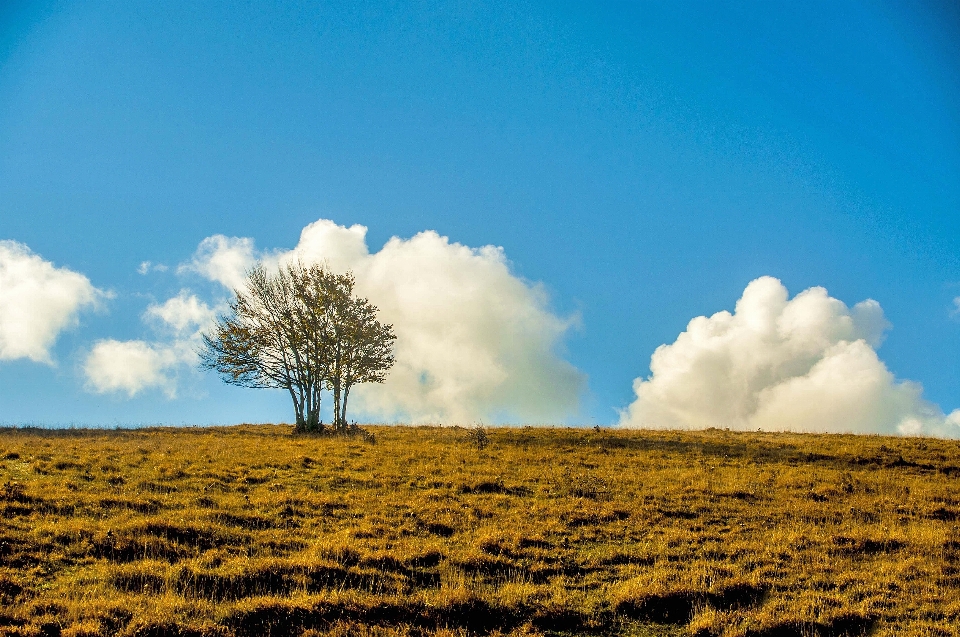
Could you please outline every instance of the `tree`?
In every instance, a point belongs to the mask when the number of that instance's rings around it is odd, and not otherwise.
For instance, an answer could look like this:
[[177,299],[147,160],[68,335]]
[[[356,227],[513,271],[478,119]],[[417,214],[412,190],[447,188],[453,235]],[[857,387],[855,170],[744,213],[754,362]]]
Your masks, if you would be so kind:
[[[244,387],[286,389],[294,405],[297,431],[320,431],[323,426],[320,418],[321,390],[336,386],[334,427],[342,428],[346,426],[346,399],[350,386],[358,382],[381,382],[393,362],[392,347],[394,339],[391,326],[376,322],[377,308],[366,300],[353,297],[353,274],[336,274],[319,265],[292,264],[280,268],[275,274],[268,273],[262,265],[255,266],[248,274],[243,289],[236,290],[227,315],[221,316],[211,331],[202,335],[201,366],[218,372],[225,382]],[[341,407],[340,392],[343,388],[344,401]]]
[[354,384],[369,382],[383,383],[388,370],[394,365],[393,345],[396,338],[391,325],[380,323],[376,318],[377,308],[365,299],[351,296],[339,297],[333,307],[334,319],[331,323],[332,333],[332,343],[330,361],[330,373],[327,384],[334,397],[335,427],[343,428],[347,426],[347,404],[350,390]]

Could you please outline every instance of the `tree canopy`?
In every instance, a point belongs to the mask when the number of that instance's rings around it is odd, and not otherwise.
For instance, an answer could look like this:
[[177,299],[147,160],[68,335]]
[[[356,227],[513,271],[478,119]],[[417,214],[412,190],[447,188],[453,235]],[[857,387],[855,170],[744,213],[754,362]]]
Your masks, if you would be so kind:
[[273,274],[259,264],[249,271],[243,288],[235,291],[228,310],[202,338],[201,366],[218,372],[226,383],[245,387],[286,389],[292,398],[298,431],[320,431],[323,427],[320,410],[323,389],[331,391],[334,401],[333,428],[342,429],[347,425],[347,402],[351,388],[358,383],[383,382],[394,361],[393,348],[395,337],[392,326],[377,320],[377,307],[353,294],[355,280],[352,273],[338,274],[323,266],[294,263],[282,266]]

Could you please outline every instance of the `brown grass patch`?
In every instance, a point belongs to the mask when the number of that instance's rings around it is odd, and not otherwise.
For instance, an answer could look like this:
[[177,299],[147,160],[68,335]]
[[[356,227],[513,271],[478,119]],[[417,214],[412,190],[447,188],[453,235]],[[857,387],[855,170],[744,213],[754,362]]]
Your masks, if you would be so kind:
[[102,431],[0,430],[0,635],[95,637],[118,635],[361,635],[369,637],[499,635],[585,635],[743,637],[878,635],[959,636],[960,614],[960,442],[927,439],[706,432],[652,432],[517,428],[488,429],[482,448],[454,427],[376,427],[374,439],[295,436],[284,426]]

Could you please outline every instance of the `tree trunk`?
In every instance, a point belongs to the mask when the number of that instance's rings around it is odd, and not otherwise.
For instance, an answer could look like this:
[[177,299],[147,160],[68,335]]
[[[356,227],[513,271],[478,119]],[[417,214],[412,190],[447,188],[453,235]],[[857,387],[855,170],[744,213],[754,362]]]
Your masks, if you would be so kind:
[[314,431],[319,431],[322,427],[320,419],[321,397],[318,391],[314,391],[314,409],[311,415],[312,426]]
[[322,431],[323,427],[321,416],[322,394],[321,395],[322,384],[318,382],[317,386],[313,387],[312,391],[314,395],[314,413],[312,417],[314,424],[315,431]]
[[347,410],[347,403],[350,387],[349,385],[344,387],[343,394],[343,399],[341,421],[344,427],[346,427],[347,420],[346,416]]
[[296,393],[292,386],[288,387],[294,406],[296,422],[295,431],[302,432],[307,430],[307,424],[306,424],[303,412],[303,407],[302,402],[298,401]]
[[334,378],[333,387],[334,409],[334,428],[340,431],[343,427],[343,422],[341,416],[341,390],[340,383],[338,378]]
[[331,379],[334,403],[334,430],[341,431],[345,428],[345,423],[342,419],[342,397],[343,366],[344,362],[343,357],[343,334],[337,333],[334,342],[333,363],[331,371]]
[[305,427],[308,432],[313,430],[311,418],[313,409],[312,396],[308,389],[304,394],[304,411]]

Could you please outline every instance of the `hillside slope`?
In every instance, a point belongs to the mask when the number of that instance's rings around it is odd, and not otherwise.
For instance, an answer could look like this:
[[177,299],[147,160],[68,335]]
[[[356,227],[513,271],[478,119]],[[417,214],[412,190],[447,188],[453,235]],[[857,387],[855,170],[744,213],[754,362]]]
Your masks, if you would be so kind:
[[791,635],[957,635],[960,622],[960,442],[940,440],[725,432],[660,432],[535,428],[491,429],[485,448],[464,428],[369,427],[375,438],[294,437],[287,426],[109,431],[0,430],[0,635],[349,635],[574,634],[774,636]]

